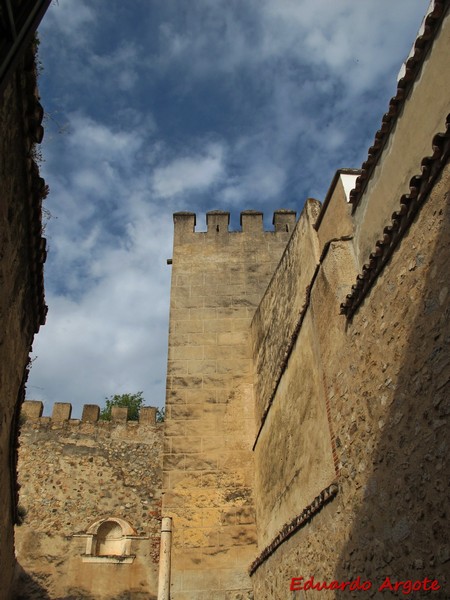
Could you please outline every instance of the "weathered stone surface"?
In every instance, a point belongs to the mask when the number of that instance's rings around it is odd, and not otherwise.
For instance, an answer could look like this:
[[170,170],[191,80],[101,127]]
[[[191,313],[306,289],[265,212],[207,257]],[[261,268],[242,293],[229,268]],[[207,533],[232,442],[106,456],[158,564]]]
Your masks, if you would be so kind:
[[[193,218],[175,216],[168,373],[167,412],[165,435],[163,515],[173,517],[172,599],[177,600],[188,598],[227,598],[248,597],[251,586],[246,567],[255,551],[256,534],[253,501],[253,462],[251,447],[254,438],[253,399],[253,368],[249,331],[250,321],[292,231],[285,227],[276,232],[263,232],[261,214],[247,211],[242,215],[243,232],[228,232],[228,213],[208,212],[208,233],[192,232]],[[295,214],[290,213],[285,225],[295,220]]]
[[255,366],[255,370],[259,375],[256,380],[255,404],[258,427],[273,395],[275,384],[281,373],[286,357],[286,353],[293,335],[307,295],[307,286],[311,280],[319,260],[319,246],[317,236],[313,226],[320,209],[320,202],[313,200],[307,200],[288,247],[282,258],[269,287],[255,313],[251,328]]
[[[316,319],[316,342],[320,348],[340,472],[338,496],[311,520],[310,524],[287,541],[258,569],[253,577],[255,597],[259,599],[284,597],[291,577],[314,576],[316,581],[347,581],[358,576],[379,586],[387,575],[397,580],[436,578],[446,590],[448,572],[445,552],[448,524],[445,508],[449,503],[448,487],[441,484],[449,479],[447,418],[449,412],[445,402],[450,363],[447,344],[450,339],[448,305],[436,303],[431,314],[426,308],[446,285],[450,256],[448,238],[448,196],[450,173],[448,168],[446,175],[439,181],[419,218],[351,323],[346,323],[338,313],[339,299],[334,300],[334,319],[322,311],[337,270],[333,260],[325,261],[311,297],[311,312],[325,317]],[[279,467],[273,477],[273,488],[281,487],[287,443],[259,451],[256,468],[258,473],[265,472],[268,462]],[[284,477],[285,491],[279,495],[282,510],[288,511],[289,479]],[[321,591],[322,598],[354,597],[348,592]],[[271,496],[256,488],[258,502],[269,508]],[[259,536],[262,540],[269,520],[259,519]],[[300,406],[284,406],[289,416]],[[416,264],[420,254],[420,266],[409,269],[408,264]],[[289,403],[289,396],[275,401]],[[418,300],[411,302],[412,291]],[[354,592],[358,598],[364,592]]]
[[[19,596],[29,599],[47,597],[51,599],[66,597],[106,599],[126,598],[135,599],[156,597],[161,513],[161,492],[162,424],[155,424],[155,409],[147,408],[140,422],[118,420],[109,422],[92,422],[89,417],[93,410],[83,411],[84,421],[25,417],[21,430],[19,463],[21,488],[19,501],[27,512],[24,524],[16,529],[17,556],[22,569],[18,584]],[[82,561],[87,549],[87,531],[94,522],[109,517],[125,519],[137,533],[131,541],[130,553],[137,556],[132,563],[114,564]],[[25,413],[31,414],[25,402]],[[54,413],[59,414],[59,406]]]

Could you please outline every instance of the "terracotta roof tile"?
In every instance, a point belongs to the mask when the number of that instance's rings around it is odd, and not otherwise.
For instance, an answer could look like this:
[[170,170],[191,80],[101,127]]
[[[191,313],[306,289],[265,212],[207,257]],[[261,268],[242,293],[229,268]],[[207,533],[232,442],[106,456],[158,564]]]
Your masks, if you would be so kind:
[[383,115],[380,129],[376,132],[374,142],[368,151],[368,157],[362,165],[361,173],[355,183],[355,187],[350,193],[350,201],[353,205],[353,212],[356,210],[369,179],[378,160],[406,96],[420,70],[422,63],[449,5],[448,0],[434,0],[434,3],[424,21],[423,26],[416,39],[410,56],[405,63],[402,75],[398,82],[396,94],[389,102],[388,112]]
[[410,181],[410,193],[401,196],[399,209],[392,214],[391,224],[384,228],[382,238],[377,241],[374,249],[352,288],[351,293],[347,295],[345,302],[341,304],[341,314],[345,314],[347,318],[351,318],[361,303],[404,235],[409,228],[419,211],[428,197],[436,179],[448,160],[450,153],[450,114],[446,120],[446,132],[435,135],[432,142],[433,155],[423,159],[421,163],[421,174],[413,177]]

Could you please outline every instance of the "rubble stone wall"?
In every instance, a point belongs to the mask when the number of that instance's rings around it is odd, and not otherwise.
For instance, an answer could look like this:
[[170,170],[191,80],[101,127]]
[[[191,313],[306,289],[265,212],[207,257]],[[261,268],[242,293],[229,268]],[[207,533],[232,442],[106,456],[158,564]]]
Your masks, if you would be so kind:
[[[52,417],[39,417],[41,402],[25,402],[21,429],[19,462],[20,484],[20,503],[26,511],[24,523],[16,529],[17,556],[20,566],[17,598],[48,598],[54,600],[61,597],[136,600],[156,597],[161,513],[161,488],[162,424],[155,423],[155,408],[141,409],[140,421],[127,421],[122,409],[113,421],[92,421],[92,406],[82,414],[85,420],[67,419],[70,415],[69,404],[55,404]],[[135,556],[131,563],[122,559],[107,563],[103,557],[88,556],[89,528],[96,522],[111,518],[126,521],[133,529],[128,554]]]

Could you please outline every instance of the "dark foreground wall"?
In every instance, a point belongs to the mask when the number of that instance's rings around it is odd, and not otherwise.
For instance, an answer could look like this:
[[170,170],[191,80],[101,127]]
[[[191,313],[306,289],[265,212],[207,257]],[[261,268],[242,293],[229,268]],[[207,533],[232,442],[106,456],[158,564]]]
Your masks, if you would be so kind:
[[34,336],[45,319],[46,308],[44,303],[42,263],[45,259],[44,241],[41,237],[41,201],[46,191],[44,181],[38,176],[38,169],[33,159],[34,143],[42,138],[42,110],[37,99],[34,54],[30,51],[14,73],[0,100],[0,387],[0,507],[0,600],[9,600],[14,567],[13,525],[16,518],[16,427],[23,390],[30,347]]

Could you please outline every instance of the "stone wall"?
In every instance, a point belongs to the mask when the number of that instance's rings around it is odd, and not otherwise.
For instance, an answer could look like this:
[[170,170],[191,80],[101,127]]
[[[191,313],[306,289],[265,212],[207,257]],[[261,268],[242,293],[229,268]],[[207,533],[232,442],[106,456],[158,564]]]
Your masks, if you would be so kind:
[[163,514],[173,519],[172,581],[171,596],[173,600],[204,599],[227,600],[248,598],[252,586],[246,569],[256,551],[256,538],[253,496],[254,472],[251,448],[254,438],[253,368],[249,331],[250,322],[295,225],[295,212],[278,210],[274,216],[275,232],[263,231],[262,214],[248,211],[241,214],[242,231],[228,232],[229,214],[216,211],[207,214],[208,232],[194,232],[195,215],[190,213],[175,214],[174,251],[173,255],[165,436]]
[[[450,594],[449,573],[450,555],[448,518],[444,507],[448,506],[450,473],[448,432],[450,361],[450,327],[448,293],[450,254],[449,212],[450,188],[450,125],[448,92],[424,108],[424,99],[439,90],[438,75],[444,77],[443,61],[448,55],[448,16],[439,27],[439,2],[435,2],[436,45],[428,51],[398,122],[393,124],[372,176],[354,206],[351,220],[337,221],[335,235],[332,231],[334,205],[342,215],[342,199],[335,193],[317,223],[321,257],[310,280],[296,290],[290,280],[298,276],[296,261],[302,260],[301,244],[292,239],[252,323],[254,362],[260,363],[267,345],[275,358],[278,349],[285,349],[279,369],[263,367],[257,370],[256,385],[264,411],[256,411],[259,429],[255,444],[256,498],[258,553],[250,569],[256,600],[291,597],[316,598],[385,597],[378,588],[388,576],[393,581],[436,579],[441,587],[435,598],[444,598]],[[372,584],[368,591],[289,591],[292,577],[304,578],[303,583],[313,575],[316,582],[363,580]],[[286,326],[285,307],[289,299],[294,306],[304,305],[295,325]],[[430,20],[423,47],[430,41]],[[312,233],[305,231],[303,245]]]
[[[167,414],[164,431],[162,512],[173,519],[171,599],[176,600],[226,600],[294,598],[346,598],[363,596],[350,590],[290,591],[291,578],[314,578],[316,582],[361,580],[371,583],[366,597],[380,597],[378,587],[387,576],[394,581],[437,579],[441,588],[435,598],[448,598],[450,556],[448,518],[450,468],[448,431],[450,359],[449,271],[450,257],[449,223],[450,155],[448,76],[448,2],[434,1],[376,138],[349,198],[338,172],[322,207],[314,200],[308,201],[297,225],[292,211],[279,211],[274,215],[275,232],[263,232],[261,212],[245,211],[241,216],[242,232],[228,231],[229,213],[214,211],[207,214],[207,232],[196,233],[194,213],[176,213],[175,221],[167,386]],[[28,418],[22,428],[21,501],[28,513],[17,533],[19,599],[145,599],[155,597],[161,490],[159,465],[161,428],[151,421],[154,413],[143,413],[140,423],[129,423],[119,410],[111,423],[97,423],[98,409],[86,407],[81,421],[71,420],[69,405],[56,405],[52,419],[41,417],[39,402],[25,405]],[[6,581],[11,579],[10,515],[7,510],[2,558]],[[10,395],[20,390],[20,368]],[[6,509],[14,503],[2,487]],[[21,339],[11,327],[10,345]],[[1,483],[11,488],[10,469]],[[5,419],[13,420],[13,401]]]
[[17,422],[24,389],[29,352],[33,337],[45,319],[46,310],[43,289],[43,269],[42,264],[45,259],[45,241],[41,236],[41,202],[46,190],[44,181],[39,177],[38,168],[34,160],[34,144],[42,139],[42,108],[38,101],[33,51],[30,49],[11,77],[0,99],[0,341],[0,507],[0,600],[10,600],[10,588],[14,570],[14,553],[13,528],[16,517],[17,492],[16,487],[16,450]]
[[[156,598],[161,512],[161,488],[162,424],[155,423],[155,408],[142,408],[139,422],[127,421],[126,409],[113,409],[112,421],[98,421],[98,406],[85,406],[81,420],[70,419],[70,404],[55,403],[52,417],[41,417],[42,406],[40,402],[25,402],[22,417],[19,460],[20,504],[26,511],[24,523],[16,529],[16,546],[19,565],[17,598],[66,598],[82,598],[134,600]],[[100,525],[108,519],[112,526],[121,525],[126,548],[109,551],[114,555],[109,557],[95,544],[101,542]]]
[[288,346],[294,335],[299,317],[306,301],[307,289],[319,261],[319,246],[316,232],[313,227],[320,210],[320,202],[313,200],[308,200],[297,223],[288,248],[284,253],[280,263],[274,274],[269,287],[257,309],[252,322],[253,353],[255,362],[255,372],[259,374],[256,380],[256,391],[255,396],[257,425],[259,426],[270,404],[279,375],[284,367]]
[[[448,522],[445,509],[449,501],[448,483],[450,474],[448,426],[449,402],[449,328],[448,291],[450,251],[448,224],[450,171],[447,167],[408,234],[351,322],[339,315],[339,298],[330,299],[329,291],[350,257],[343,244],[333,249],[324,263],[311,294],[311,312],[314,319],[321,360],[325,370],[323,402],[329,405],[332,437],[337,453],[339,473],[337,495],[327,503],[325,495],[314,500],[297,523],[285,502],[286,494],[279,496],[286,520],[293,523],[293,532],[276,548],[271,548],[253,574],[255,596],[258,600],[287,597],[291,577],[314,577],[316,581],[349,581],[359,576],[374,583],[368,597],[377,597],[377,588],[388,575],[394,581],[436,578],[442,586],[440,598],[447,597],[449,568]],[[278,429],[267,432],[278,437],[278,445],[257,450],[256,472],[272,472],[274,489],[282,488],[283,464],[291,448],[305,449],[309,457],[309,440],[301,437],[300,427],[284,434]],[[292,415],[302,411],[309,398],[306,387],[299,381],[296,395],[287,393],[282,399],[285,410]],[[362,592],[297,592],[293,597],[349,598],[362,596]],[[255,495],[265,509],[271,498],[260,486]],[[265,529],[271,522],[267,519],[258,521],[259,538],[265,543]],[[311,462],[311,475],[316,481],[323,473]],[[284,480],[288,492],[290,481]]]

